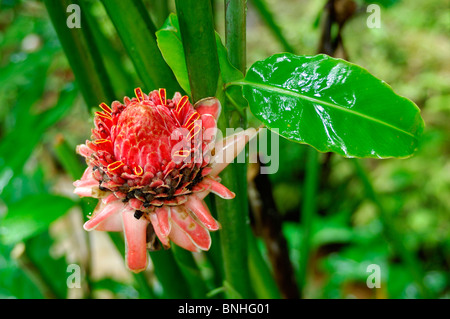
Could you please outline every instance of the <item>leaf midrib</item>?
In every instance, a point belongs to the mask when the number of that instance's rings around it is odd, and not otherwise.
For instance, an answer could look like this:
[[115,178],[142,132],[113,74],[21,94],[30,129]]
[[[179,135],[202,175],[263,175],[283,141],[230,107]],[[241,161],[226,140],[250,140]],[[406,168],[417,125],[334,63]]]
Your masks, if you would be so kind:
[[346,108],[340,105],[334,104],[317,99],[304,95],[300,94],[300,93],[283,88],[280,88],[276,86],[272,86],[264,84],[257,83],[244,79],[243,81],[233,82],[233,84],[252,86],[271,91],[276,92],[283,94],[288,95],[301,99],[326,106],[345,112],[350,113],[355,115],[378,123],[391,128],[398,131],[417,139],[415,135],[409,132],[385,122],[373,117]]

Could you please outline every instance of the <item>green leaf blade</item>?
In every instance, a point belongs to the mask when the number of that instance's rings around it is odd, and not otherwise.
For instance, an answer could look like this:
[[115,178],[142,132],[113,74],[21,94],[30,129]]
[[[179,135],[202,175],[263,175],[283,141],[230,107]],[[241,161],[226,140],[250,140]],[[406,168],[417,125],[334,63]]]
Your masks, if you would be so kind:
[[69,198],[48,194],[39,194],[26,197],[20,201],[9,206],[7,215],[1,220],[0,229],[0,239],[3,244],[14,244],[38,234],[48,228],[51,223],[66,213],[75,203]]
[[403,157],[411,155],[416,148],[424,126],[418,107],[412,102],[396,94],[387,84],[371,75],[367,70],[345,61],[324,55],[310,56],[299,56],[285,53],[275,55],[265,60],[257,62],[251,67],[242,83],[244,95],[249,102],[252,113],[271,129],[277,128],[283,137],[301,143],[309,144],[321,152],[335,152],[346,157],[372,157],[376,158]]
[[188,95],[191,95],[191,93],[186,62],[184,56],[184,50],[179,29],[179,25],[177,17],[175,14],[171,13],[161,28],[156,32],[157,42],[159,48],[166,62],[172,70],[179,84]]

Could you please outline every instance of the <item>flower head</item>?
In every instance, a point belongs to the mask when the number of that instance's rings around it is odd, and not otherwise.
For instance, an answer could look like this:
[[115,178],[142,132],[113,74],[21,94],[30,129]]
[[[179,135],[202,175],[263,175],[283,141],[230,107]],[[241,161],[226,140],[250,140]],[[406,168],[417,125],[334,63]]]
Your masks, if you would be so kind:
[[169,247],[171,241],[190,251],[209,250],[211,243],[209,231],[219,230],[220,225],[211,215],[203,200],[208,193],[212,192],[226,199],[234,198],[235,194],[222,185],[217,175],[225,168],[244,147],[246,143],[256,132],[243,131],[216,143],[215,139],[217,127],[216,123],[221,107],[219,101],[214,98],[203,99],[193,107],[187,97],[176,93],[172,99],[166,99],[166,90],[162,89],[145,94],[139,88],[135,90],[136,98],[124,97],[124,104],[114,101],[110,107],[103,103],[99,106],[103,111],[96,112],[91,139],[84,144],[77,147],[77,152],[85,158],[88,166],[81,179],[75,182],[75,193],[82,197],[91,197],[98,198],[99,202],[92,215],[83,227],[87,230],[124,231],[127,251],[127,265],[129,269],[137,272],[145,269],[147,265],[146,249],[157,249],[159,244],[156,236],[165,248]]

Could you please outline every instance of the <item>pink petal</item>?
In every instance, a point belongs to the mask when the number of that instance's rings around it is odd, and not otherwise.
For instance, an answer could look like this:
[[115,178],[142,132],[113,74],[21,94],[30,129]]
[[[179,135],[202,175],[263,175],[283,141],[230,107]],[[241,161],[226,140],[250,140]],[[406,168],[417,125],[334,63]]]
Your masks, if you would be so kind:
[[120,232],[123,231],[123,221],[121,213],[121,211],[112,214],[107,218],[98,224],[98,226],[94,230],[98,231]]
[[189,196],[189,199],[185,204],[186,207],[195,214],[195,215],[203,224],[205,226],[210,230],[214,231],[219,229],[220,227],[216,220],[212,217],[207,207],[195,194]]
[[171,225],[169,222],[170,212],[170,208],[166,206],[159,207],[161,208],[156,209],[155,214],[157,218],[159,226],[160,227],[162,236],[167,237],[169,234],[171,229]]
[[[74,193],[81,197],[94,197],[93,192],[93,187],[77,187],[76,189],[75,187]],[[97,184],[98,186],[98,183]]]
[[98,181],[93,178],[88,178],[90,179],[84,179],[78,180],[73,183],[74,186],[78,188],[88,187],[90,188],[94,187],[98,187],[99,183]]
[[82,145],[78,145],[76,148],[76,152],[86,158],[90,157],[94,152],[92,149],[90,149],[87,145],[83,144]]
[[[169,219],[172,223],[172,229],[169,236],[171,240],[175,242],[178,245],[186,249],[193,251],[198,251],[198,249],[207,250],[210,248],[211,242],[209,231],[196,221],[189,213],[185,207],[183,205],[171,208],[171,214]],[[192,244],[197,248],[193,250]]]
[[211,97],[210,98],[206,98],[201,100],[196,103],[194,107],[199,114],[201,115],[205,114],[209,114],[213,116],[216,120],[219,117],[221,109],[221,105],[219,100],[215,98]]
[[152,213],[148,216],[150,216],[150,220],[153,226],[155,232],[157,236],[163,245],[164,246],[168,248],[169,246],[170,248],[169,234],[166,234],[168,235],[162,233],[161,226],[158,220],[157,214],[153,213]]
[[143,203],[139,200],[135,198],[133,198],[129,200],[129,203],[130,207],[134,209],[135,210],[139,210],[143,208]]
[[208,187],[209,191],[225,199],[232,199],[235,197],[235,193],[231,191],[226,187],[222,184],[214,179],[209,177],[205,177],[199,185],[204,183],[204,184],[208,185]]
[[239,153],[244,149],[246,145],[251,139],[257,135],[258,131],[253,128],[248,129],[231,135],[216,143],[215,150],[215,154],[211,161],[213,168],[210,174],[213,176],[217,176],[228,164],[232,162]]
[[92,167],[89,166],[85,171],[82,176],[80,180],[75,181],[73,184],[76,188],[75,187],[74,193],[80,196],[81,197],[94,197],[93,194],[93,189],[98,189],[99,184],[98,180],[94,179],[93,176],[93,171]]
[[216,131],[217,123],[215,119],[212,115],[208,114],[203,114],[200,119],[201,119],[201,124],[204,129],[207,130],[208,134],[207,133],[209,139],[205,138],[205,134],[204,133],[203,139],[206,140],[210,140],[211,136],[214,135],[215,135]]
[[114,201],[118,200],[119,197],[114,194],[116,193],[112,193],[106,196],[101,200],[103,204],[108,204]]
[[94,211],[94,214],[92,218],[88,221],[83,226],[85,230],[90,231],[96,228],[100,223],[104,221],[111,216],[111,215],[120,211],[124,208],[124,203],[120,200],[116,200],[116,201],[108,203],[109,204],[104,204],[100,201],[99,203]]
[[126,255],[127,267],[132,271],[137,273],[146,269],[147,267],[146,236],[148,220],[144,218],[136,219],[134,215],[135,210],[128,206],[127,208],[122,211],[123,226],[126,242]]
[[194,244],[192,240],[181,227],[176,224],[175,223],[171,229],[171,232],[169,237],[171,241],[172,241],[177,245],[187,250],[194,252],[200,252],[200,249]]

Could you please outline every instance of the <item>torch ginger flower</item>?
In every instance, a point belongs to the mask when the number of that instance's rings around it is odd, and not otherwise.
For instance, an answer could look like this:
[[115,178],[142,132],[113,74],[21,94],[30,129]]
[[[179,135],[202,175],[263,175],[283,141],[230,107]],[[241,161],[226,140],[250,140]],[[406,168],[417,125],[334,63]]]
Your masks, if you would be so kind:
[[110,107],[103,103],[99,106],[103,112],[96,112],[91,140],[77,147],[77,152],[85,158],[88,166],[81,179],[75,182],[75,193],[82,197],[91,197],[98,198],[99,202],[91,217],[84,225],[85,230],[124,231],[126,243],[126,261],[129,269],[136,272],[147,269],[147,249],[157,249],[159,244],[156,240],[155,234],[164,247],[169,248],[171,241],[190,251],[209,250],[211,243],[209,231],[219,230],[220,225],[211,215],[203,199],[210,192],[226,199],[233,199],[236,195],[222,184],[217,176],[237,155],[245,146],[249,139],[256,135],[256,131],[242,131],[216,143],[217,119],[221,110],[220,102],[214,98],[208,98],[200,101],[193,107],[186,96],[176,93],[172,99],[166,99],[166,91],[162,89],[153,91],[147,96],[139,88],[135,90],[136,98],[124,97],[124,104],[114,101]]

